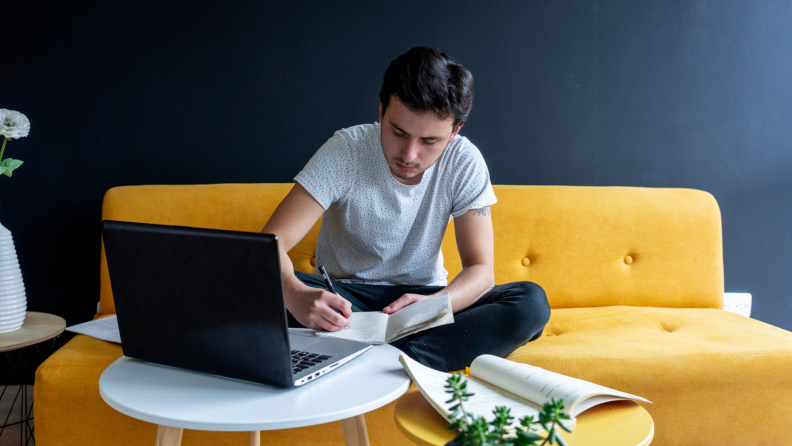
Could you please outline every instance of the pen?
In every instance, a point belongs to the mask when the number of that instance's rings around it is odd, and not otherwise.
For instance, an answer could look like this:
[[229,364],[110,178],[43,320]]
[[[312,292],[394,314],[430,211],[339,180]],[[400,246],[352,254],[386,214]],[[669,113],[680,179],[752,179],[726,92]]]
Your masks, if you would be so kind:
[[[323,265],[318,268],[321,275],[328,291],[329,291],[334,294],[338,294],[335,290],[330,279],[328,274],[325,269]],[[334,310],[340,314],[341,314],[341,311],[337,309]],[[349,328],[349,325],[346,327],[344,328]]]
[[338,294],[335,290],[325,269],[324,266],[320,266],[319,271],[327,288],[330,292],[334,294]]

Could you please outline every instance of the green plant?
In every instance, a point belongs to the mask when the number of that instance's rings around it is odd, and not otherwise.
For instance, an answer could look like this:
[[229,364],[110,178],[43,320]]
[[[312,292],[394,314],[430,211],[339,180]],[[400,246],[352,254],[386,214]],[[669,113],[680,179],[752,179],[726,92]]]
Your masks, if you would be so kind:
[[0,136],[3,140],[0,150],[0,174],[4,174],[11,177],[13,171],[23,164],[23,161],[10,158],[3,159],[6,142],[12,139],[17,139],[28,135],[30,127],[30,123],[27,117],[23,114],[16,111],[4,109],[0,109]]
[[[519,425],[509,430],[515,418],[510,415],[510,408],[499,406],[493,411],[494,417],[493,421],[487,422],[484,417],[475,417],[471,414],[464,411],[464,402],[475,395],[467,391],[467,382],[461,374],[450,375],[445,386],[447,393],[451,394],[451,399],[445,403],[457,403],[451,407],[451,421],[447,430],[459,430],[459,434],[448,445],[461,446],[541,446],[557,444],[561,446],[567,445],[557,430],[558,426],[568,432],[573,432],[561,421],[570,417],[563,412],[564,407],[563,400],[558,400],[554,398],[549,402],[545,403],[539,414],[539,419],[535,422],[533,416],[526,416],[519,420]],[[542,426],[547,433],[546,438],[535,433],[537,426]]]

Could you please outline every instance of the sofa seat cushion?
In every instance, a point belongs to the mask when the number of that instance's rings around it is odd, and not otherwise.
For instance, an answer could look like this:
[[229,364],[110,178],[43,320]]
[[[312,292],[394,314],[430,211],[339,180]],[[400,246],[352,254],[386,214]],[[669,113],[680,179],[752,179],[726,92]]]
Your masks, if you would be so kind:
[[[78,334],[52,355],[37,369],[34,389],[36,433],[36,443],[41,446],[130,445],[150,446],[155,444],[157,426],[152,424],[134,419],[112,409],[100,396],[98,382],[103,371],[122,355],[121,346]],[[275,431],[261,432],[261,444],[295,445],[318,444],[336,446],[345,445],[340,421],[315,426]],[[394,402],[365,415],[371,445],[388,445],[407,446],[412,444],[398,431],[393,418]],[[248,446],[248,434],[243,432],[216,432],[185,430],[182,445],[187,446]]]
[[[718,309],[694,309],[612,306],[608,307],[554,309],[542,337],[522,347],[508,357],[512,360],[529,364],[647,398],[654,404],[640,403],[653,417],[656,429],[654,444],[678,444],[682,438],[697,444],[787,444],[792,438],[792,427],[785,402],[792,401],[792,333],[762,322]],[[744,426],[773,426],[766,429],[744,429]]]

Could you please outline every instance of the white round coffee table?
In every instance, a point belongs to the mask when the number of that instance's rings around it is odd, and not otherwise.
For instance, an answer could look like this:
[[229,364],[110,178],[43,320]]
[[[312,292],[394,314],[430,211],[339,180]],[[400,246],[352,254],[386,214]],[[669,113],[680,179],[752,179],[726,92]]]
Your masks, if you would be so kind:
[[179,446],[184,429],[219,431],[250,431],[250,446],[259,445],[259,431],[301,427],[341,420],[347,445],[369,445],[363,414],[392,402],[406,392],[411,381],[398,361],[401,351],[388,345],[373,346],[373,348],[339,368],[304,386],[288,389],[283,389],[152,364],[125,357],[118,359],[102,373],[99,383],[101,396],[111,407],[128,416],[159,425],[156,446]]

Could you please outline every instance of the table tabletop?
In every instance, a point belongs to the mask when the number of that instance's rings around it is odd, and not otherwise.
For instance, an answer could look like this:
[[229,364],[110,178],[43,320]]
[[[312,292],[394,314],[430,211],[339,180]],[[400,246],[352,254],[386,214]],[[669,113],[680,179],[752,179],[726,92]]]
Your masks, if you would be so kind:
[[[654,426],[652,418],[644,408],[632,401],[616,401],[595,406],[578,415],[576,424],[571,426],[573,433],[568,433],[559,428],[561,435],[569,446],[615,445],[620,446],[645,446],[650,444],[654,434]],[[394,413],[397,426],[404,435],[417,444],[425,446],[441,446],[453,439],[458,432],[445,430],[449,423],[430,405],[417,388],[413,386],[397,401]]]
[[111,407],[131,417],[160,425],[178,428],[219,431],[253,431],[283,429],[313,425],[351,418],[381,407],[395,400],[409,388],[410,380],[398,360],[401,351],[388,345],[376,346],[335,370],[303,386],[285,389],[147,363],[126,357],[121,358],[109,366],[102,374],[99,382],[100,394]]
[[11,350],[39,343],[53,338],[61,334],[64,330],[66,326],[65,320],[61,317],[45,313],[27,311],[24,322],[21,328],[15,331],[0,334],[0,351],[4,351]]

